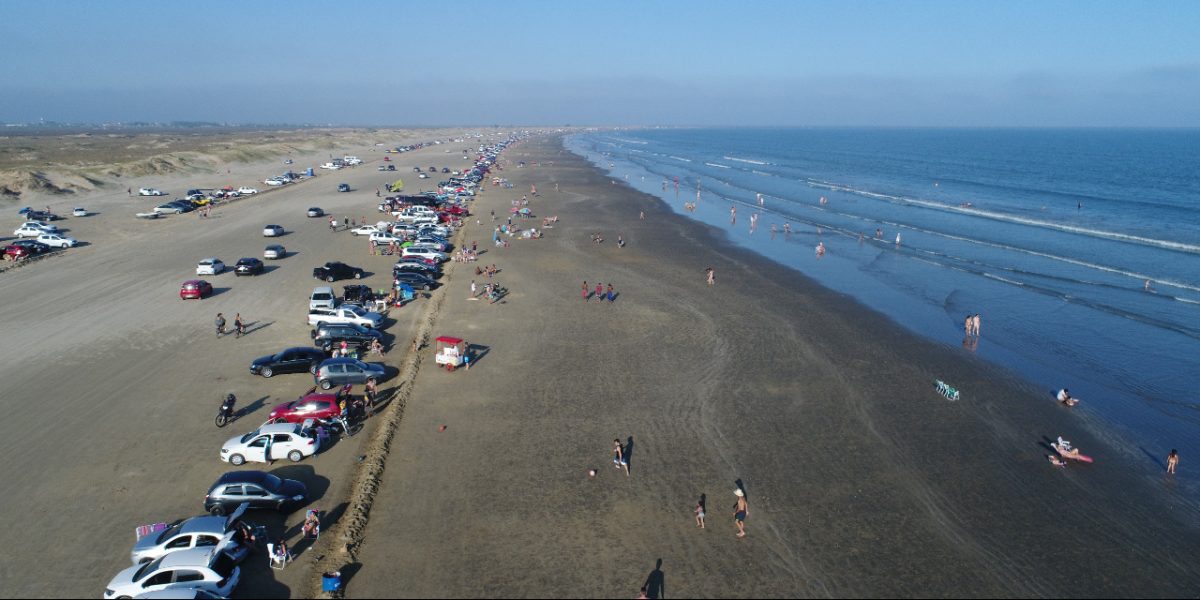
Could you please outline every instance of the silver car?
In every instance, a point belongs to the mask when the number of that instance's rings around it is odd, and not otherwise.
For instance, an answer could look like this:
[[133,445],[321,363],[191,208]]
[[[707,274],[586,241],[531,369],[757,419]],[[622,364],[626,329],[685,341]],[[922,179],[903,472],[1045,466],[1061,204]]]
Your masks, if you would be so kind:
[[321,363],[315,375],[316,382],[323,390],[328,390],[336,385],[353,384],[365,384],[369,379],[382,380],[386,373],[384,366],[377,363],[367,363],[351,358],[332,358]]
[[244,558],[249,549],[235,539],[237,534],[238,524],[248,505],[244,503],[227,517],[209,516],[194,517],[180,522],[160,532],[149,533],[136,541],[131,554],[131,560],[134,565],[149,562],[174,552],[195,548],[214,548],[226,552],[237,562]]
[[270,245],[265,248],[264,255],[264,259],[279,259],[286,256],[286,250],[284,246],[280,245]]

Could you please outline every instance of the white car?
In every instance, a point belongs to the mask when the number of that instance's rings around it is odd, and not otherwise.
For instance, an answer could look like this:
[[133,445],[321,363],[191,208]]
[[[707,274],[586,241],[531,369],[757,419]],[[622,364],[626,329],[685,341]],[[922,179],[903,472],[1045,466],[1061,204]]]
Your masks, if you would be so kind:
[[144,196],[161,196],[165,195],[165,193],[155,188],[141,188],[139,191],[139,195]]
[[277,225],[267,225],[263,230],[263,235],[266,237],[273,237],[282,236],[285,232],[284,227]]
[[428,175],[427,174],[422,172],[418,176],[418,178],[423,179],[427,179],[428,177]]
[[370,240],[377,243],[386,245],[392,243],[402,243],[406,240],[386,232],[378,232],[370,235]]
[[267,462],[280,459],[285,457],[293,462],[299,462],[305,457],[314,455],[321,445],[315,433],[311,434],[303,430],[300,424],[288,423],[267,424],[247,434],[229,439],[223,446],[220,452],[221,459],[237,467],[247,462]]
[[351,230],[351,233],[356,236],[367,235],[373,235],[381,232],[380,228],[374,225],[364,225]]
[[271,178],[263,181],[265,184],[271,186],[281,186],[287,183],[283,180],[278,178]]
[[264,259],[280,259],[286,257],[286,250],[284,246],[280,245],[268,245],[264,251]]
[[439,237],[431,236],[419,236],[414,241],[415,246],[432,248],[440,252],[446,252],[449,243]]
[[76,217],[83,217],[88,216],[88,209],[81,207],[75,207],[72,212],[72,215]]
[[143,564],[157,559],[168,554],[193,548],[216,548],[229,553],[236,561],[244,558],[249,549],[240,545],[234,537],[239,520],[246,510],[248,503],[242,503],[233,513],[226,517],[208,516],[198,516],[178,522],[165,530],[151,533],[138,539],[131,552],[131,562],[135,565]]
[[225,265],[220,259],[211,257],[200,260],[196,268],[196,275],[217,275],[225,270]]
[[408,247],[403,250],[402,257],[416,256],[417,257],[436,260],[440,262],[445,262],[448,258],[446,254],[430,248]]
[[308,324],[316,328],[326,324],[354,324],[366,328],[377,329],[381,326],[384,319],[383,315],[379,313],[368,311],[355,304],[343,304],[334,308],[313,307],[310,300],[310,311],[308,315]]
[[258,189],[243,186],[238,189],[236,193],[243,195],[250,195],[258,193]]
[[172,553],[147,563],[130,567],[117,574],[106,586],[104,598],[128,598],[169,589],[201,589],[225,597],[231,595],[240,578],[240,569],[235,564],[234,559],[216,548],[194,548]]
[[418,235],[425,235],[432,234],[447,239],[453,233],[449,227],[440,225],[425,225],[417,228]]
[[56,233],[43,233],[37,237],[37,241],[52,247],[61,248],[76,247],[77,241],[73,238]]
[[57,233],[59,229],[55,226],[39,222],[26,222],[12,234],[19,238],[30,237],[36,238],[41,235],[49,233]]

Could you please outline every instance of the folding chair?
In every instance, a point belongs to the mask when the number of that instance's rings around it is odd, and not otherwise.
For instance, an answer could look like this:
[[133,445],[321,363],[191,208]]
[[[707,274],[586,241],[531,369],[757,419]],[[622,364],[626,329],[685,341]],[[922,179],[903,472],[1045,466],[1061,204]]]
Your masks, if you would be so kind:
[[275,545],[271,543],[267,543],[267,551],[270,562],[270,566],[272,569],[283,570],[291,560],[291,555],[278,556],[275,551]]

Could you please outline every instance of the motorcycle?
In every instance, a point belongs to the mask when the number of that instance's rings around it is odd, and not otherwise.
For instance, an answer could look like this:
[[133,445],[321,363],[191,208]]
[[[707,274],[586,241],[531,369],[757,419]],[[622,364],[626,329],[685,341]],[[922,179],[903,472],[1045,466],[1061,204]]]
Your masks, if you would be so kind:
[[232,394],[228,394],[220,406],[214,422],[218,428],[222,428],[226,425],[236,420],[237,416],[234,411],[234,407],[236,403],[236,397]]

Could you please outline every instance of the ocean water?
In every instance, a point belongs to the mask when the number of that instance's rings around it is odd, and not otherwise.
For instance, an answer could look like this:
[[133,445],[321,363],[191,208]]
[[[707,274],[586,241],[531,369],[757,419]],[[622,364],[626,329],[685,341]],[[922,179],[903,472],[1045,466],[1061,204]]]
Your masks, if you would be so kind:
[[[727,230],[730,240],[786,265],[885,314],[919,334],[1009,367],[1043,389],[1048,403],[1055,389],[1065,387],[1082,400],[1080,422],[1149,466],[1159,463],[1172,447],[1185,456],[1200,457],[1200,130],[753,129],[658,129],[580,133],[567,138],[567,147],[609,172],[618,181],[663,198],[677,212]],[[979,312],[982,332],[977,342],[964,338],[963,317]],[[818,242],[827,249],[823,257],[816,256]]]

